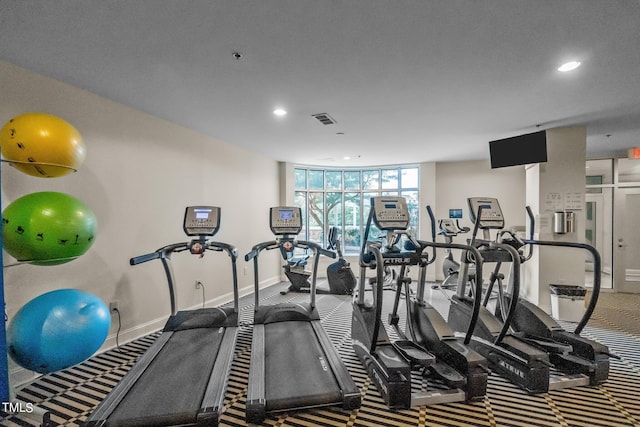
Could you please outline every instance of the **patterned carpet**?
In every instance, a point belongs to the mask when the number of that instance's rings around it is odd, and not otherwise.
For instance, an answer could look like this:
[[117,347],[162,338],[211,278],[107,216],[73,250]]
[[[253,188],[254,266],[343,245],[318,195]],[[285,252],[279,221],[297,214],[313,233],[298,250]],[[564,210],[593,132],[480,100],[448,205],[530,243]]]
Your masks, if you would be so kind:
[[[339,408],[317,409],[268,416],[265,424],[276,426],[525,426],[607,426],[640,426],[640,295],[604,293],[601,297],[597,310],[583,335],[608,345],[611,351],[620,356],[620,360],[612,359],[610,377],[604,385],[561,390],[538,395],[529,395],[495,374],[490,374],[487,394],[484,400],[471,403],[444,404],[397,411],[389,411],[352,350],[350,336],[351,300],[348,296],[318,295],[318,305],[324,327],[361,391],[364,404],[359,410],[345,411]],[[78,426],[159,335],[153,334],[121,347],[96,356],[74,367],[42,377],[18,391],[18,397],[49,411],[53,422],[58,425]],[[252,295],[241,299],[241,326],[226,399],[226,409],[220,425],[231,426],[245,426],[244,412],[251,347]],[[279,293],[287,284],[278,284],[260,293],[265,304],[283,301],[306,301],[309,295],[291,294],[282,297]],[[37,426],[28,419],[0,412],[3,426]],[[431,384],[415,375],[413,386],[417,389]]]

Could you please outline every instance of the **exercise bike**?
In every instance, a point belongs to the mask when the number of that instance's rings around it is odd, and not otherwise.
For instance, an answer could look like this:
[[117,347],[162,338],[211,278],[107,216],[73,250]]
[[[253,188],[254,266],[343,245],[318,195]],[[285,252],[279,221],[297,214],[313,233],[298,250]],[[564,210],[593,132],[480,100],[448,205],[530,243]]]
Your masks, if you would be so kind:
[[[308,262],[309,256],[308,254],[298,255],[299,256],[294,255],[294,247],[283,247],[285,246],[279,248],[285,263],[282,267],[290,283],[290,285],[284,290],[280,292],[283,296],[289,292],[301,292],[308,293],[311,287],[309,280],[311,273],[305,269]],[[319,289],[316,293],[321,293]]]
[[[356,285],[356,279],[348,261],[344,258],[339,237],[339,229],[336,227],[331,227],[328,234],[328,243],[327,250],[335,252],[338,256],[338,260],[327,267],[327,278],[329,289],[316,288],[316,294],[323,294],[351,295]],[[312,272],[305,270],[310,256],[306,254],[299,256],[294,255],[294,248],[288,248],[280,247],[282,256],[286,262],[283,267],[285,274],[290,281],[290,285],[280,293],[284,295],[290,292],[309,293],[311,288],[311,284],[309,280]]]
[[[433,289],[454,289],[457,287],[458,275],[460,268],[460,263],[455,260],[451,249],[446,249],[446,256],[443,261],[442,268],[444,279],[441,283],[432,286]],[[443,236],[447,244],[453,244],[453,238],[461,234],[469,233],[470,228],[465,226],[460,226],[458,219],[447,218],[438,220],[438,234]],[[469,275],[468,279],[471,279],[474,274],[473,267],[469,268]]]
[[327,267],[327,276],[329,287],[329,293],[336,294],[344,294],[351,295],[356,285],[356,278],[350,266],[350,264],[344,257],[341,248],[341,242],[339,238],[339,229],[336,227],[331,227],[328,234],[328,249],[336,252],[338,256],[338,260]]

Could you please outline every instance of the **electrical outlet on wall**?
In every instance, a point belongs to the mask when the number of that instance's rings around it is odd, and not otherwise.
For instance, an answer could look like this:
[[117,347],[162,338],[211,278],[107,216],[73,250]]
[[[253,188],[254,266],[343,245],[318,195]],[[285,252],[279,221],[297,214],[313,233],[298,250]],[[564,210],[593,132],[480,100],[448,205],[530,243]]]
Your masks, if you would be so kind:
[[116,300],[114,300],[109,303],[109,311],[112,312],[119,309],[118,305],[118,301]]

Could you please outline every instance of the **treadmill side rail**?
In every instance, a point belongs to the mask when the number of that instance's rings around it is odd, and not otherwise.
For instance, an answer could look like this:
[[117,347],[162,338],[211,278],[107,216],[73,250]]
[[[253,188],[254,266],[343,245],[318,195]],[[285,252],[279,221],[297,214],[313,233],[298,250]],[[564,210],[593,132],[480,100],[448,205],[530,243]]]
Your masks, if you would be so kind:
[[342,403],[344,409],[355,409],[361,407],[361,395],[359,390],[341,359],[337,351],[330,340],[319,321],[312,321],[311,323],[318,340],[325,352],[328,362],[342,393]]
[[201,405],[201,409],[197,416],[198,424],[203,423],[208,425],[217,424],[224,408],[224,397],[234,356],[236,342],[238,331],[238,327],[226,327],[225,332],[215,364],[210,376],[209,381]]
[[247,422],[252,423],[261,424],[266,417],[265,364],[265,324],[253,324],[253,332],[250,362],[251,369],[249,374],[246,407],[246,418]]
[[152,345],[140,358],[112,391],[92,413],[86,422],[85,426],[94,426],[103,425],[119,404],[127,395],[129,391],[143,374],[170,339],[172,332],[163,332],[155,341]]

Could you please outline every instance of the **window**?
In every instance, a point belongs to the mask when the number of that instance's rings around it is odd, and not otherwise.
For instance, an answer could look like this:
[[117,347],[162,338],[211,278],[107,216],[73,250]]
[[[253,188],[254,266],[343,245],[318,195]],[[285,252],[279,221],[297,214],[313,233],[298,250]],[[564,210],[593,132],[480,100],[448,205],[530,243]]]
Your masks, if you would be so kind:
[[[411,217],[410,232],[417,237],[419,208],[418,197],[419,169],[415,166],[399,166],[397,167],[369,168],[361,170],[346,170],[307,168],[295,168],[295,205],[302,208],[303,228],[299,238],[319,243],[326,248],[328,229],[334,225],[340,229],[344,253],[359,252],[370,208],[370,197],[385,195],[399,195],[406,198]],[[371,230],[371,238],[383,235],[374,225]]]

